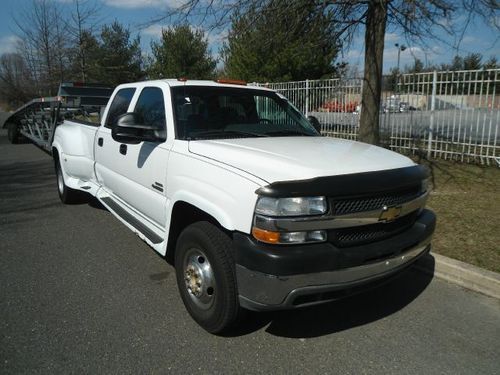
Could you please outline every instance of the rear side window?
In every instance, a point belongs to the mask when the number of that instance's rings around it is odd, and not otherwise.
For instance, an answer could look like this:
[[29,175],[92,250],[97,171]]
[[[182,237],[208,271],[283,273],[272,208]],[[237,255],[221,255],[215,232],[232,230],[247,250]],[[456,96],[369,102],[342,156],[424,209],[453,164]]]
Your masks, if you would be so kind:
[[123,114],[126,113],[136,89],[134,88],[125,88],[118,91],[113,100],[110,106],[105,124],[105,127],[109,128],[113,128],[116,124],[118,117]]
[[139,97],[134,110],[141,118],[143,124],[158,129],[165,129],[166,123],[164,100],[162,89],[155,87],[145,87],[142,91]]

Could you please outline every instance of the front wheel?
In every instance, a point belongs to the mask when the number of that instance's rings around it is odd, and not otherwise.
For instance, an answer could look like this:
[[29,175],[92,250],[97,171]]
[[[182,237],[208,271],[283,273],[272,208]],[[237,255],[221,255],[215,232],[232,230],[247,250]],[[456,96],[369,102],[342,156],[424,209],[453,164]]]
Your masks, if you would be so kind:
[[181,233],[177,242],[175,257],[175,265],[178,287],[185,307],[196,322],[207,331],[213,333],[221,333],[233,327],[241,315],[241,309],[239,305],[233,255],[232,254],[231,239],[221,230],[209,222],[197,222],[189,226]]

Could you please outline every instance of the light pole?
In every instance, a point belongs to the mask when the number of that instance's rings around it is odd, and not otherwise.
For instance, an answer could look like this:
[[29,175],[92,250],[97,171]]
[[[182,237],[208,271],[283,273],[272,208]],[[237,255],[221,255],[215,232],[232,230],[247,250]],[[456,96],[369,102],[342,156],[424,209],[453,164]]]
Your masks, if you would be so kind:
[[400,54],[401,52],[406,50],[407,47],[404,45],[399,45],[399,43],[396,43],[395,45],[398,49],[397,69],[399,75],[400,59]]
[[398,43],[395,44],[395,45],[398,49],[397,68],[397,79],[395,83],[395,91],[397,91],[397,84],[399,81],[400,73],[399,68],[400,70],[400,54],[401,52],[406,50],[407,47],[405,45],[401,45]]

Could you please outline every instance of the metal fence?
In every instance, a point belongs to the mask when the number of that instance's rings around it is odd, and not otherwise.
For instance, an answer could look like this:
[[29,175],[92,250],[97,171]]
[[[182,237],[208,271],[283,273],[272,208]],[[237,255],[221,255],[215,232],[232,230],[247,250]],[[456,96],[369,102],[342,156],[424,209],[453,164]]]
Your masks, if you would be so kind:
[[[449,159],[486,164],[500,164],[500,144],[499,140],[500,112],[500,68],[489,70],[427,72],[384,77],[380,117],[381,138],[384,145],[396,151],[406,153],[425,153],[428,157]],[[352,139],[357,139],[361,106],[362,79],[335,79],[259,84],[254,85],[269,87],[283,94],[307,115],[313,115],[321,122],[323,135]]]

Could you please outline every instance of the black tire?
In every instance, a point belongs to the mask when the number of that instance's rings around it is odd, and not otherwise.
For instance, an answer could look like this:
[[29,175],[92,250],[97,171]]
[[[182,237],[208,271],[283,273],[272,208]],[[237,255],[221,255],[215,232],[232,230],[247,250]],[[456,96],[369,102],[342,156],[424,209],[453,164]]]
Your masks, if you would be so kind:
[[21,142],[22,136],[19,131],[18,125],[14,123],[7,123],[6,125],[8,129],[8,140],[13,144],[17,144]]
[[[226,332],[236,325],[242,313],[239,305],[234,260],[232,253],[232,242],[228,235],[214,225],[208,222],[197,222],[186,227],[178,238],[175,255],[175,266],[178,286],[180,294],[186,308],[192,317],[202,328],[211,333],[218,334]],[[206,271],[207,267],[212,270],[210,279]],[[197,279],[195,269],[199,269],[201,276]],[[198,288],[193,280],[201,280]]]
[[61,202],[65,204],[69,204],[80,203],[82,200],[83,193],[77,190],[69,188],[65,183],[63,174],[61,168],[60,161],[57,159],[55,159],[56,181],[58,193],[60,198]]

